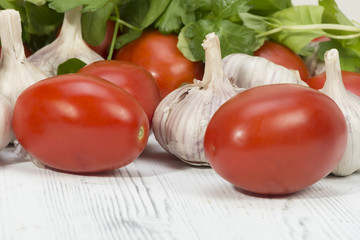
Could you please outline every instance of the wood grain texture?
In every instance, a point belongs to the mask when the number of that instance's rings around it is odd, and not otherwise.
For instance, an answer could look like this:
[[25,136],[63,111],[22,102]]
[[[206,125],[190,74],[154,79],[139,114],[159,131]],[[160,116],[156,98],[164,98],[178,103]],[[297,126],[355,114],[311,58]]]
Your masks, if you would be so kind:
[[51,240],[75,239],[79,240],[136,239],[163,240],[174,239],[333,239],[360,239],[360,172],[344,178],[329,176],[312,186],[298,193],[281,197],[267,198],[245,194],[231,185],[214,173],[211,168],[190,166],[178,160],[161,149],[152,136],[148,146],[142,155],[130,165],[112,172],[96,175],[74,175],[36,167],[31,163],[17,158],[7,149],[0,153],[0,240],[26,239]]

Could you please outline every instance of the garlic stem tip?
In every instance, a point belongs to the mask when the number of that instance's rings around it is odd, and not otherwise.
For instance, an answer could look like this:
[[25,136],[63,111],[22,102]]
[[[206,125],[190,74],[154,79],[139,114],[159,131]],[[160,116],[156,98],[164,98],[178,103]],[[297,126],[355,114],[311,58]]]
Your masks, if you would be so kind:
[[326,51],[325,56],[326,59],[329,60],[337,59],[339,54],[338,50],[334,48],[335,49],[333,49]]
[[218,36],[214,33],[216,32],[212,32],[208,34],[204,37],[206,38],[204,39],[202,44],[200,45],[205,49],[206,51],[206,49],[211,47],[212,41],[214,41],[214,39],[218,39]]

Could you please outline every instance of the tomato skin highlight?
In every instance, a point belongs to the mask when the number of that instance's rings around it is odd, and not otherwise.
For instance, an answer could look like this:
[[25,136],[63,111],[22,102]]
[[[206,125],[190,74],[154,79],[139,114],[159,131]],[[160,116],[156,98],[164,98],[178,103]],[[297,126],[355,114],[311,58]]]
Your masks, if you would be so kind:
[[178,39],[176,34],[163,35],[158,31],[147,31],[139,38],[119,49],[115,56],[115,60],[130,61],[143,67],[153,75],[160,89],[161,98],[163,98],[172,91],[185,83],[193,83],[194,78],[201,80],[203,75],[204,67],[203,62],[192,62],[184,57],[177,47]]
[[146,114],[134,98],[122,89],[107,81],[94,76],[82,74],[67,74],[45,79],[27,88],[20,96],[15,105],[13,117],[13,127],[16,138],[24,148],[38,160],[51,168],[68,172],[87,173],[111,170],[125,166],[135,160],[144,149],[147,143],[149,134],[149,124]]
[[277,84],[257,87],[245,91],[236,95],[219,108],[209,123],[205,134],[204,147],[206,156],[212,168],[226,180],[243,190],[259,194],[272,195],[289,194],[310,186],[329,174],[339,162],[345,150],[347,139],[347,128],[344,116],[334,101],[324,94],[310,88],[291,84]]
[[298,71],[302,80],[305,81],[310,77],[310,75],[305,63],[299,56],[290,49],[285,46],[269,40],[264,42],[264,44],[257,50],[254,53],[255,56],[263,57],[277,64],[285,67],[289,69],[296,70]]
[[[343,82],[346,89],[359,96],[360,96],[360,73],[353,72],[347,71],[341,71],[342,77]],[[322,89],[326,80],[326,74],[325,72],[321,74],[310,78],[305,82],[309,85],[309,87],[316,89]]]
[[89,64],[78,71],[78,73],[88,74],[100,77],[113,83],[122,88],[136,98],[143,108],[148,117],[150,125],[155,110],[161,99],[159,90],[157,84],[152,75],[143,68],[133,63],[129,62],[113,60],[102,60],[104,61],[99,61]]

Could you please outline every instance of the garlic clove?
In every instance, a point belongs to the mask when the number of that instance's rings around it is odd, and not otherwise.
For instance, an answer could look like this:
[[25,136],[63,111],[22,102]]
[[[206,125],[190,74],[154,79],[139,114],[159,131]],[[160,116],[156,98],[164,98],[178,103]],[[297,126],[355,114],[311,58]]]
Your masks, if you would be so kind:
[[10,102],[11,109],[13,109],[16,101],[18,97],[24,89],[38,81],[47,78],[46,74],[30,63],[26,58],[21,35],[22,31],[21,26],[21,19],[19,14],[17,11],[10,9],[0,11],[0,24],[1,26],[0,35],[2,46],[0,61],[0,94],[4,95]]
[[360,169],[360,148],[358,147],[360,139],[360,97],[347,90],[344,85],[342,80],[339,56],[338,49],[331,49],[325,53],[325,62],[326,80],[324,86],[320,91],[332,98],[337,104],[342,111],[347,122],[348,134],[348,139],[345,152],[341,160],[337,166],[332,172],[334,174],[338,176],[345,176],[350,175],[359,169]]
[[82,37],[81,28],[81,11],[82,7],[81,6],[68,11],[64,15],[64,19],[60,33],[58,37],[51,43],[45,46],[39,50],[29,57],[29,61],[33,64],[38,67],[42,70],[49,76],[53,76],[57,75],[57,69],[60,64],[71,58],[77,58],[81,60],[87,64],[105,59],[98,54],[89,47],[87,46]]
[[0,150],[4,149],[11,141],[14,138],[11,125],[12,119],[12,111],[10,103],[7,98],[2,95],[0,95]]
[[255,56],[251,56],[246,54],[240,53],[235,53],[227,56],[223,59],[224,71],[225,75],[230,79],[231,79],[236,86],[244,88],[251,88],[257,86],[269,84],[288,83],[301,84],[299,85],[308,86],[305,82],[301,80],[300,76],[298,71],[288,69],[280,65],[278,65],[262,57]]
[[203,141],[207,125],[216,110],[228,99],[244,89],[234,87],[224,75],[221,57],[219,38],[214,33],[210,33],[206,37],[202,45],[205,50],[205,70],[203,80],[201,81],[195,79],[193,84],[187,84],[173,91],[162,100],[155,111],[153,119],[153,132],[156,139],[163,148],[168,152],[176,156],[188,164],[200,166],[209,166],[204,153]]

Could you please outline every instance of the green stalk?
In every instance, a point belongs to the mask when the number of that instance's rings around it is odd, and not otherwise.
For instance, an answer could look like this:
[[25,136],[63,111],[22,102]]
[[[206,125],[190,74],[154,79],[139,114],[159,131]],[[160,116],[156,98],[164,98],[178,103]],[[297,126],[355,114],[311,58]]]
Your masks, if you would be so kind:
[[310,30],[337,30],[355,32],[355,34],[346,35],[339,35],[325,34],[329,37],[336,39],[346,39],[355,38],[360,36],[360,27],[354,26],[345,25],[333,24],[311,24],[307,25],[303,25],[285,26],[281,26],[259,34],[256,36],[260,38],[265,37],[279,32],[285,30],[293,31]]
[[136,31],[137,31],[141,32],[142,30],[120,19],[120,15],[119,10],[116,4],[114,2],[114,6],[115,16],[109,18],[110,20],[115,21],[115,26],[111,44],[110,46],[109,53],[107,59],[107,60],[111,60],[115,49],[115,47],[117,36],[119,29],[121,26],[125,26]]

